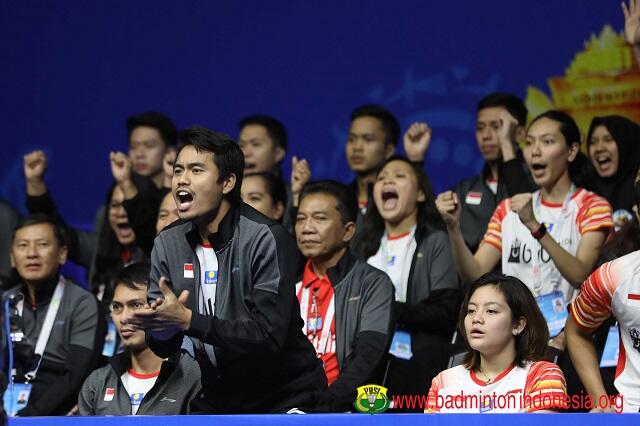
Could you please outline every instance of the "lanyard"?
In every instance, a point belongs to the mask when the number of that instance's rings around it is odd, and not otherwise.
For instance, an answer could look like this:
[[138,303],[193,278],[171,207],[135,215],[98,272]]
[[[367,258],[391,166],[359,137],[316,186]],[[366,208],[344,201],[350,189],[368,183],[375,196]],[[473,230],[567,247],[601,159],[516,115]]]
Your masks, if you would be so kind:
[[[59,280],[51,300],[47,309],[43,325],[37,340],[35,350],[35,356],[37,360],[34,368],[25,374],[25,378],[29,381],[33,381],[35,378],[43,357],[44,352],[52,331],[53,326],[60,304],[64,291],[66,281],[61,274]],[[18,306],[19,315],[22,316],[23,306],[23,301]]]
[[[577,190],[576,186],[572,183],[570,188],[566,195],[562,205],[561,215],[558,220],[548,232],[555,241],[560,244],[563,231],[567,221],[566,220],[569,215],[569,205],[573,196]],[[539,250],[538,254],[533,256],[533,267],[534,285],[533,292],[536,297],[540,295],[542,288],[542,268],[546,265],[541,262],[543,254],[543,248],[540,241],[536,241]],[[534,215],[538,220],[542,215],[542,192],[538,190],[534,205]],[[555,283],[553,291],[557,291],[561,280],[554,280]],[[553,263],[553,266],[557,271],[557,267]],[[552,258],[547,264],[552,263]]]
[[[317,330],[314,330],[315,336],[313,342],[317,352],[321,355],[328,352],[327,348],[327,344],[331,335],[331,328],[335,314],[335,293],[332,297],[323,321],[322,330],[319,342],[317,340]],[[301,297],[301,315],[304,322],[303,331],[305,335],[308,335],[308,312],[310,289],[309,287],[303,287]],[[315,309],[318,309],[317,303]]]

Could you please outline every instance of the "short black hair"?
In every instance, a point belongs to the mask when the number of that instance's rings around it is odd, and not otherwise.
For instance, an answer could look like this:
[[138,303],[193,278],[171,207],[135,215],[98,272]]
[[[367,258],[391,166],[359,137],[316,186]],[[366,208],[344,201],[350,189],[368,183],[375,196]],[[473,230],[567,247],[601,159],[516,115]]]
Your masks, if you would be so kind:
[[214,163],[219,171],[219,176],[218,183],[222,183],[226,179],[233,173],[236,179],[235,186],[227,196],[227,199],[234,205],[239,205],[241,202],[241,189],[244,166],[244,156],[238,144],[229,136],[223,133],[213,131],[201,126],[193,126],[180,133],[180,141],[182,145],[178,153],[186,146],[193,145],[197,152],[208,152],[213,154]]
[[494,107],[501,107],[506,109],[516,120],[520,126],[525,126],[527,118],[528,111],[523,101],[518,97],[512,94],[500,92],[495,92],[484,97],[477,103],[477,112],[483,109]]
[[150,111],[128,117],[126,121],[127,136],[129,140],[132,133],[137,127],[149,127],[157,130],[166,146],[176,146],[178,138],[178,133],[175,124],[166,116],[158,112]]
[[244,179],[248,178],[253,176],[262,178],[265,182],[267,190],[273,200],[274,204],[280,202],[285,206],[287,205],[287,196],[285,183],[281,177],[272,173],[268,172],[259,172],[257,173],[250,173],[244,175]]
[[398,121],[394,115],[388,110],[380,105],[372,104],[366,104],[356,108],[351,112],[350,119],[351,122],[358,118],[365,117],[371,117],[376,119],[380,122],[385,134],[385,142],[394,146],[396,146],[400,135],[400,126]]
[[150,266],[148,263],[134,263],[125,267],[116,274],[113,279],[113,290],[114,294],[117,287],[123,285],[132,290],[141,290],[140,286],[147,290],[149,284]]
[[332,180],[320,180],[322,181],[311,182],[305,185],[300,193],[298,206],[300,205],[305,197],[314,194],[322,193],[332,196],[336,201],[336,207],[341,216],[342,224],[345,225],[349,222],[356,222],[358,209],[357,198],[352,188],[342,183]]
[[265,128],[269,136],[275,145],[280,147],[286,151],[288,140],[285,126],[277,119],[271,116],[260,114],[254,114],[240,120],[239,125],[239,129],[241,132],[243,128],[249,125],[259,125]]
[[24,228],[35,225],[44,224],[51,226],[55,239],[61,247],[68,245],[65,232],[63,227],[60,223],[50,216],[42,213],[33,213],[19,220],[13,229],[12,242],[15,241],[16,232]]

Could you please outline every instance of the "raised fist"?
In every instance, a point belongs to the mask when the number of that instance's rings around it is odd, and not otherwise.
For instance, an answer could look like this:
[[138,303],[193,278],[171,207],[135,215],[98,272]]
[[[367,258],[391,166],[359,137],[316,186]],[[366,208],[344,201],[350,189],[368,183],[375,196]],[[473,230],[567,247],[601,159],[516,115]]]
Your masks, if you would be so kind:
[[310,167],[306,159],[298,160],[297,156],[293,156],[292,159],[291,186],[291,190],[293,198],[293,206],[297,207],[299,195],[302,189],[310,180],[312,175]]
[[459,225],[461,210],[457,194],[452,191],[447,191],[438,195],[435,201],[436,206],[443,220],[448,228],[451,229]]
[[404,135],[403,141],[404,143],[404,148],[408,159],[413,162],[418,162],[423,161],[425,153],[427,151],[431,141],[432,131],[428,124],[423,122],[416,122],[411,125]]
[[532,200],[533,198],[531,193],[524,193],[520,194],[517,194],[511,198],[511,210],[515,212],[519,217],[521,222],[528,228],[533,232],[539,227],[535,218],[533,209],[533,205]]
[[117,183],[121,184],[125,182],[130,181],[131,177],[132,162],[127,155],[121,152],[110,152],[110,162],[112,174]]
[[24,156],[23,164],[24,166],[24,174],[27,181],[39,180],[43,180],[47,167],[47,158],[45,153],[41,150],[37,150],[31,152]]

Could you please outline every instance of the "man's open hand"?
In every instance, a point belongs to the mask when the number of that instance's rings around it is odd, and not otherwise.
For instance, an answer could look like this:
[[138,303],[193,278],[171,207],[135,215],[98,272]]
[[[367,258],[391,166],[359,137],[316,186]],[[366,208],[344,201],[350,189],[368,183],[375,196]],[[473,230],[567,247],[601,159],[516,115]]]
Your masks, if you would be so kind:
[[147,308],[133,312],[124,322],[133,328],[146,330],[151,333],[154,337],[164,340],[171,338],[177,333],[188,329],[191,322],[192,311],[186,306],[188,298],[189,292],[185,289],[178,298],[167,284],[167,280],[162,276],[158,284],[163,297],[152,301]]

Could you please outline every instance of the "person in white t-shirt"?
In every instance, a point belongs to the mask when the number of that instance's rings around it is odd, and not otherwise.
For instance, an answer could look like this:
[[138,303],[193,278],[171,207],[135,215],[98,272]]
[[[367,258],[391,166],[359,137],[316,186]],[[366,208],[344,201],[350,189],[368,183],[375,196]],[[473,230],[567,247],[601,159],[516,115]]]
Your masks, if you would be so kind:
[[463,364],[443,371],[433,379],[425,409],[426,413],[507,413],[548,411],[565,408],[567,404],[566,384],[563,374],[555,364],[541,360],[545,352],[548,334],[544,318],[527,286],[517,278],[490,272],[473,283],[462,305],[459,317],[459,328],[469,348]]
[[[605,199],[580,187],[581,169],[588,161],[580,151],[580,132],[574,120],[564,112],[549,111],[534,119],[527,132],[523,153],[535,182],[541,189],[535,192],[519,194],[502,202],[494,212],[483,240],[475,254],[471,253],[464,243],[459,225],[460,202],[455,194],[449,191],[439,195],[435,203],[446,224],[457,268],[464,282],[472,282],[501,263],[503,273],[515,276],[524,281],[536,297],[543,312],[551,313],[547,319],[553,335],[558,334],[567,315],[554,317],[553,302],[558,298],[564,299],[565,305],[573,300],[581,284],[592,271],[606,237],[613,226],[610,206]],[[560,350],[564,349],[563,335],[553,344]]]
[[361,237],[356,246],[356,253],[371,265],[387,273],[395,288],[395,309],[397,324],[390,351],[392,355],[385,384],[393,395],[408,394],[415,395],[424,394],[431,378],[446,366],[450,353],[450,341],[454,331],[459,303],[462,298],[447,236],[442,222],[434,205],[434,199],[429,182],[422,169],[403,157],[391,157],[383,166],[376,179],[373,190],[373,196],[376,208],[370,208],[364,218]]

